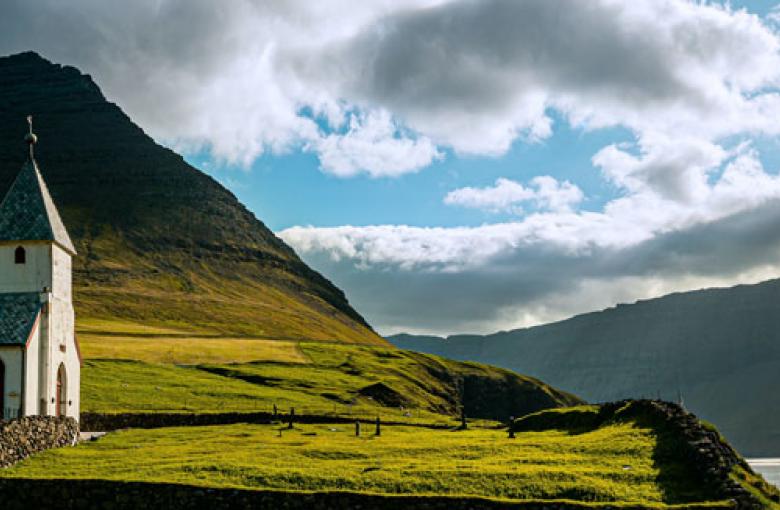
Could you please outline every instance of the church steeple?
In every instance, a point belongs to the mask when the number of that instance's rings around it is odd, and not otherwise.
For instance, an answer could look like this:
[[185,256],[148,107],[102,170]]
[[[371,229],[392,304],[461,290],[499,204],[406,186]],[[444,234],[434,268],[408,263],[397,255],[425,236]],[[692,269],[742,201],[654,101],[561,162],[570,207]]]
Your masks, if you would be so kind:
[[72,301],[72,260],[75,250],[35,161],[34,147],[37,139],[32,130],[32,119],[28,118],[30,129],[25,138],[28,145],[29,155],[0,205],[0,348],[0,360],[7,368],[4,385],[0,385],[0,419],[32,415],[49,415],[79,417],[80,354],[75,337],[75,318]]
[[29,156],[0,205],[0,241],[50,241],[55,243],[71,255],[76,255],[75,248],[60,217],[34,158],[34,146],[37,142],[37,137],[32,131],[32,118],[28,117],[30,130],[25,139],[29,146]]

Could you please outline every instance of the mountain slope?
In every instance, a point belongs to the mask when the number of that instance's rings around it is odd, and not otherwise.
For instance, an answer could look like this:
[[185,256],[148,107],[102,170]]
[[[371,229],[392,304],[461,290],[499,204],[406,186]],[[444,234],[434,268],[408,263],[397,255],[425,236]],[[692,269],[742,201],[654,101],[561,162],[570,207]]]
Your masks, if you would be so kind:
[[4,195],[26,156],[22,140],[26,131],[25,116],[32,113],[39,140],[35,155],[79,254],[74,261],[74,283],[78,328],[95,333],[118,333],[144,325],[162,327],[167,334],[187,334],[277,337],[383,344],[338,288],[308,266],[216,181],[186,163],[179,155],[156,144],[115,105],[107,101],[90,77],[73,68],[52,64],[33,52],[0,58],[0,195]]
[[646,396],[676,400],[679,391],[689,409],[715,424],[740,451],[751,456],[780,456],[780,320],[780,279],[758,284],[675,294],[578,316],[556,323],[484,336],[458,335],[446,339],[400,335],[389,338],[396,346],[454,358],[490,363],[534,376],[591,401],[604,401]]

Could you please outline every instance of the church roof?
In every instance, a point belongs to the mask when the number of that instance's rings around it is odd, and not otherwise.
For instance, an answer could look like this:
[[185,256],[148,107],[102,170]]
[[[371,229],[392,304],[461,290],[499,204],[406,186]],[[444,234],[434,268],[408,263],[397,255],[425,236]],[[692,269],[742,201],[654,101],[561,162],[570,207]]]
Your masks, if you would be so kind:
[[0,346],[7,345],[25,345],[31,332],[41,307],[40,293],[7,293],[0,295]]
[[75,249],[56,208],[46,185],[34,159],[30,158],[25,163],[0,205],[0,241],[53,241],[72,254],[76,254]]

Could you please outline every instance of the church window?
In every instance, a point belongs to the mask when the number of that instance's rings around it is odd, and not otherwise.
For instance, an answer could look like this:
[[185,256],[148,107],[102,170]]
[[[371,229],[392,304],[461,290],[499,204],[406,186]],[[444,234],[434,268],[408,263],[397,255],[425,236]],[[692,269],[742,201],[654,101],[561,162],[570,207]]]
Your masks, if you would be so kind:
[[24,248],[20,246],[16,248],[15,253],[15,263],[18,264],[25,264],[26,262],[26,252]]

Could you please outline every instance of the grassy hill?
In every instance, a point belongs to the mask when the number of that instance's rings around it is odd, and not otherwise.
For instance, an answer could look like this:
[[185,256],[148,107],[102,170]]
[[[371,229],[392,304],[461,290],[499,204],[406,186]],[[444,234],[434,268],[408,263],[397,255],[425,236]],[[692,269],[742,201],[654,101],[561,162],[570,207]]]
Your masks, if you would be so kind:
[[457,359],[467,359],[500,366],[537,377],[556,386],[573,392],[592,402],[648,397],[676,400],[681,393],[687,408],[716,425],[739,450],[749,456],[780,457],[780,394],[777,390],[777,375],[780,371],[780,279],[759,284],[681,293],[612,308],[541,326],[487,335],[455,335],[446,339],[401,335],[389,338],[396,346]]
[[[293,406],[298,414],[337,416],[353,416],[433,423],[453,423],[463,405],[469,417],[506,421],[510,417],[549,408],[581,403],[578,398],[559,391],[537,380],[502,369],[474,363],[457,362],[433,356],[380,347],[318,342],[297,342],[266,340],[190,340],[189,349],[197,352],[197,364],[181,366],[175,350],[166,361],[168,345],[179,340],[161,338],[151,347],[143,340],[119,341],[104,339],[84,345],[84,353],[88,358],[82,370],[82,411],[97,413],[170,413],[271,412],[275,404],[281,413]],[[213,347],[200,348],[201,341]],[[123,359],[114,359],[120,352]],[[102,357],[107,350],[110,358]]]
[[[178,492],[201,489],[270,490],[328,494],[335,491],[386,498],[419,497],[414,504],[400,498],[391,508],[426,508],[425,498],[473,498],[508,508],[520,502],[553,502],[562,508],[585,502],[584,508],[732,508],[732,497],[747,497],[760,508],[776,510],[780,494],[756,475],[716,433],[687,414],[685,418],[717,439],[707,444],[685,430],[673,429],[668,420],[647,413],[642,405],[577,406],[579,399],[531,378],[479,363],[450,361],[436,356],[382,347],[320,342],[207,338],[148,337],[161,331],[135,331],[136,336],[103,338],[82,342],[85,357],[82,392],[86,412],[153,416],[157,413],[197,414],[270,412],[275,404],[282,414],[294,406],[297,414],[331,418],[330,423],[310,424],[298,422],[289,430],[283,415],[273,424],[237,424],[119,430],[96,442],[45,452],[0,473],[1,478],[116,481],[119,495],[128,482],[176,485]],[[708,477],[713,465],[727,470],[733,488],[726,490]],[[364,421],[359,438],[348,419],[372,420],[376,415],[382,418],[381,436],[375,435],[373,426]],[[462,405],[470,418],[468,430],[458,430],[457,416]],[[519,417],[513,424],[516,438],[508,438],[505,425],[508,415]],[[715,458],[705,448],[718,448]]]
[[25,115],[33,114],[39,141],[35,155],[79,254],[74,261],[74,292],[79,332],[114,334],[151,326],[173,330],[183,338],[194,335],[334,340],[354,343],[385,344],[350,305],[342,291],[308,266],[219,183],[185,162],[179,155],[156,144],[114,104],[107,101],[92,79],[73,68],[53,64],[32,52],[0,58],[0,197],[4,195],[27,155],[22,140],[26,130]]

